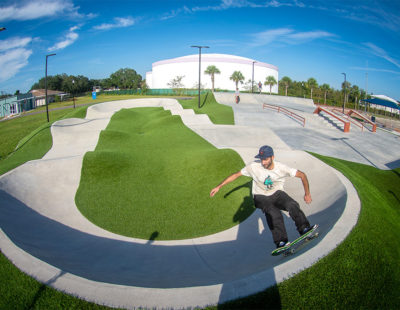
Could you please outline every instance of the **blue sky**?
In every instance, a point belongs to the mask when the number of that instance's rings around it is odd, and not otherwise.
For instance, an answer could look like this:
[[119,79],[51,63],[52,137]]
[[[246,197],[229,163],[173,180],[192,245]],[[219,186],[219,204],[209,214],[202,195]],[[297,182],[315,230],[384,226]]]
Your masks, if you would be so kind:
[[133,68],[145,79],[145,73],[151,70],[151,64],[156,61],[198,53],[191,45],[207,45],[211,47],[204,53],[221,53],[237,55],[272,64],[279,68],[279,77],[287,76],[298,81],[314,77],[319,84],[326,83],[339,90],[343,81],[342,71],[346,73],[348,81],[375,94],[383,94],[400,100],[400,1],[368,0],[326,1],[274,0],[270,1],[246,0],[185,1],[181,0],[168,1],[156,0],[107,1],[101,0],[40,0],[18,1],[1,0],[0,5],[0,27],[7,27],[5,31],[0,32],[0,91],[14,93],[17,89],[24,93],[45,74],[45,54],[56,53],[54,57],[49,58],[48,74],[84,75],[90,78],[104,78],[121,68]]

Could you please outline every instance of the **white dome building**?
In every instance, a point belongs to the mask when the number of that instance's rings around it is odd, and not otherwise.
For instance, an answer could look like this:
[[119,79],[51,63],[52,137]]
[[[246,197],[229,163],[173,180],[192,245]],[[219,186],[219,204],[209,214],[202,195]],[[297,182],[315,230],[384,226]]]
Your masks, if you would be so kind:
[[[229,79],[234,71],[240,71],[245,78],[244,84],[239,84],[239,90],[245,90],[244,86],[248,81],[252,79],[253,65],[254,61],[254,85],[257,85],[261,80],[263,92],[269,92],[269,86],[263,86],[267,76],[273,76],[278,83],[278,68],[270,64],[256,61],[252,59],[232,55],[220,54],[201,54],[201,86],[207,89],[212,89],[211,76],[204,73],[208,66],[213,65],[217,67],[221,73],[215,75],[215,89],[231,90],[235,90],[235,82]],[[199,54],[158,61],[152,64],[152,71],[146,73],[146,81],[149,88],[156,89],[161,89],[170,88],[169,83],[178,76],[183,76],[182,83],[184,88],[197,88],[199,76]],[[278,93],[278,85],[272,86],[272,93]]]

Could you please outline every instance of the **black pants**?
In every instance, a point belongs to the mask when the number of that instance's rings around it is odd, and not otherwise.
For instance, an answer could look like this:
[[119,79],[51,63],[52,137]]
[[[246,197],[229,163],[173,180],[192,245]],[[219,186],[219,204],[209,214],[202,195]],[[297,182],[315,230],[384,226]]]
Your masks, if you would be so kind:
[[300,208],[299,204],[286,193],[283,191],[276,191],[272,196],[254,195],[255,206],[263,211],[266,217],[267,222],[270,229],[271,230],[274,243],[277,244],[282,241],[287,242],[288,239],[283,217],[281,210],[288,211],[290,216],[294,220],[297,229],[300,234],[306,228],[311,227],[303,212]]

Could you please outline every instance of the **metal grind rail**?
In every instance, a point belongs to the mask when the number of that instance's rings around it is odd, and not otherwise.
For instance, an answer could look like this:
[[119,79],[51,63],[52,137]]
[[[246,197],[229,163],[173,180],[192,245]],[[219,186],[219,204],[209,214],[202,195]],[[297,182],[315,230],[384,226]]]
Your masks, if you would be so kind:
[[[373,132],[376,132],[376,127],[377,127],[376,123],[373,122],[367,118],[363,115],[356,111],[351,109],[349,110],[344,114],[343,113],[343,112],[337,109],[335,109],[331,110],[339,114],[340,115],[347,116],[347,119],[357,126],[362,128],[362,131],[364,127],[369,130]],[[356,115],[356,116],[364,121],[365,122],[362,122],[358,120],[351,117],[352,114]],[[365,123],[366,123],[370,124],[372,128],[371,129],[366,126]]]
[[314,114],[318,114],[321,112],[323,112],[344,123],[344,126],[343,131],[345,132],[349,132],[350,130],[350,122],[346,120],[343,119],[334,113],[329,110],[326,109],[321,107],[322,106],[318,106],[314,112]]
[[[347,113],[350,117],[352,113],[353,114],[354,114],[358,117],[362,119],[366,122],[372,125],[372,132],[376,132],[377,124],[373,122],[367,118],[363,115],[356,111],[352,110],[351,110]],[[365,125],[364,126],[365,128]]]
[[269,108],[275,110],[279,113],[281,113],[281,112],[286,115],[287,115],[295,120],[300,122],[304,128],[305,126],[305,118],[285,108],[271,104],[263,103],[263,109],[265,108]]
[[355,120],[349,116],[351,115],[345,114],[343,114],[343,112],[337,109],[332,109],[332,112],[336,113],[338,116],[346,118],[349,121],[353,124],[362,129],[361,130],[362,132],[364,128],[363,124],[356,120]]

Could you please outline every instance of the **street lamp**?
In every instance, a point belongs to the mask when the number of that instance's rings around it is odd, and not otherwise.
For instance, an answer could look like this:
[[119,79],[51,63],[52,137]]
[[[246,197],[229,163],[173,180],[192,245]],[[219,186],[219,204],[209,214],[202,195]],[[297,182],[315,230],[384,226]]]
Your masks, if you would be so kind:
[[252,64],[252,87],[251,91],[253,94],[254,86],[254,64],[258,61],[253,61]]
[[342,73],[344,76],[344,95],[343,110],[342,112],[344,115],[345,111],[344,113],[345,109],[346,95],[346,73]]
[[75,110],[75,95],[74,97],[75,91],[75,81],[73,78],[72,83],[73,87],[72,85],[73,98],[73,102],[74,108]]
[[48,54],[50,55],[46,55],[46,59],[45,74],[45,98],[46,108],[47,118],[47,122],[49,122],[48,104],[47,91],[47,69],[48,57],[57,55],[55,54]]
[[193,45],[192,48],[198,48],[199,50],[199,78],[198,95],[198,108],[200,108],[200,95],[201,79],[201,49],[204,48],[210,48],[207,46],[201,46]]

